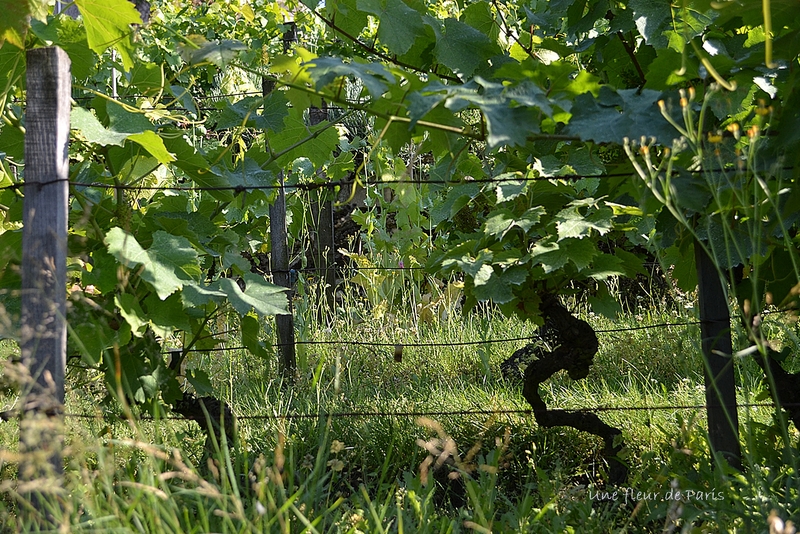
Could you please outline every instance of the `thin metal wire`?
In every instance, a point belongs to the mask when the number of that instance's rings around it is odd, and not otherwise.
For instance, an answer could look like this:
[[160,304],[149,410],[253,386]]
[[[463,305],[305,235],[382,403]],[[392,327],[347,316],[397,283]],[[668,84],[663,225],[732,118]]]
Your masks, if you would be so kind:
[[[433,410],[393,411],[359,411],[304,413],[270,414],[241,415],[235,417],[239,420],[282,420],[305,419],[349,418],[398,417],[435,417],[480,415],[484,416],[505,415],[532,415],[536,413],[557,412],[587,413],[592,412],[624,412],[657,411],[701,410],[708,409],[706,404],[680,404],[678,405],[629,406],[599,406],[579,408],[516,409]],[[65,413],[63,417],[87,419],[102,419],[108,416],[125,418],[118,414],[95,414]],[[747,403],[737,404],[737,408],[745,409],[756,408],[776,408],[776,403]],[[192,420],[182,416],[168,416],[157,418],[148,416],[139,418],[139,420]],[[800,406],[798,403],[783,403],[780,408],[791,408]]]
[[[232,191],[237,194],[249,191],[279,189],[309,191],[321,189],[332,189],[336,187],[345,186],[349,187],[353,185],[353,180],[340,180],[336,181],[289,184],[244,185],[228,186],[165,186],[119,185],[94,182],[87,183],[70,181],[69,185],[78,187],[120,190],[149,191],[185,191],[189,192],[206,191]],[[434,179],[430,180],[416,179],[403,179],[390,181],[376,180],[365,180],[360,182],[364,186],[385,186],[401,184],[426,185],[452,185],[491,184],[498,183],[549,181],[555,180],[576,181],[587,179],[603,179],[634,176],[634,171],[628,172],[608,173],[593,175],[576,174],[557,176],[543,176],[491,178],[476,179],[464,181],[458,180]],[[27,186],[26,181],[0,187],[0,190],[17,189]],[[725,172],[725,168],[711,171],[705,170],[687,171],[693,174],[705,172]],[[795,168],[790,166],[779,170],[791,170]],[[47,185],[54,182],[42,182],[37,185]]]
[[[399,341],[391,342],[371,342],[352,340],[301,340],[295,341],[294,345],[341,345],[375,347],[394,347],[401,346],[405,348],[419,348],[470,346],[504,343],[523,341],[527,341],[537,338],[536,333],[529,336],[506,338],[498,338],[482,340],[446,342],[403,342]],[[595,330],[596,333],[615,333],[648,329],[700,325],[701,321],[689,321],[681,323],[664,323],[633,327]],[[223,352],[248,349],[243,346],[234,346],[204,349],[189,349],[185,352],[195,352],[206,353]],[[276,342],[273,346],[279,347],[284,345]],[[182,350],[176,348],[170,350]]]

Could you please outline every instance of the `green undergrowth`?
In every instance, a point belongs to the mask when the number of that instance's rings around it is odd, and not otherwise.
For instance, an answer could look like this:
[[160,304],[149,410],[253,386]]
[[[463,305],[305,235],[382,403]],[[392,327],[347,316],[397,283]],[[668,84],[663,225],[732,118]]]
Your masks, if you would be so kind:
[[[606,532],[719,531],[766,532],[772,510],[784,519],[799,519],[797,430],[765,406],[739,410],[745,469],[737,473],[710,455],[706,430],[702,362],[698,350],[699,331],[690,312],[629,314],[614,321],[591,315],[586,318],[598,332],[601,347],[588,378],[574,382],[561,372],[542,385],[543,397],[551,408],[594,409],[605,422],[622,429],[629,477],[622,486],[608,484],[600,438],[565,427],[538,428],[518,385],[504,381],[499,364],[535,333],[531,325],[497,316],[487,309],[433,324],[391,315],[368,321],[336,321],[305,331],[299,340],[329,343],[298,345],[298,373],[293,383],[279,381],[275,362],[256,361],[241,351],[196,354],[188,364],[209,370],[217,395],[230,404],[238,418],[238,436],[225,436],[208,450],[198,424],[168,418],[130,423],[103,412],[95,403],[91,379],[68,389],[67,413],[97,416],[66,418],[67,457],[64,481],[23,487],[15,482],[18,431],[16,421],[2,422],[2,496],[0,516],[5,531],[138,532]],[[756,365],[742,357],[736,361],[741,404],[762,403],[764,387]],[[776,340],[791,344],[796,338],[794,324],[775,324]],[[6,409],[15,403],[11,393],[4,398]],[[3,350],[11,355],[14,346],[4,341]]]

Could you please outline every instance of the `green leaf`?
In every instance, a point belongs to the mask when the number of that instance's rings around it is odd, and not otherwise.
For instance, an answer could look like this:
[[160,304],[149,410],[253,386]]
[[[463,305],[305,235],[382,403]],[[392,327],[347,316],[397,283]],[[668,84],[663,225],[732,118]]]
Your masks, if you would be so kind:
[[31,4],[41,2],[35,2],[31,0],[0,0],[0,12],[2,15],[0,18],[0,47],[6,41],[13,45],[19,49],[25,49],[25,35],[29,26],[29,19],[31,15]]
[[147,318],[138,301],[137,296],[129,293],[115,295],[114,302],[119,309],[122,316],[130,326],[132,334],[137,337],[141,337],[148,324]]
[[444,35],[437,40],[434,53],[438,61],[452,70],[460,73],[466,77],[471,77],[477,68],[486,64],[489,59],[500,52],[499,48],[487,35],[464,23],[452,18],[444,20]]
[[186,369],[186,378],[193,388],[198,396],[207,396],[213,394],[214,390],[207,372],[201,369]]
[[461,20],[465,23],[487,36],[493,41],[498,40],[501,30],[501,26],[496,19],[488,2],[476,2],[469,5],[464,9]]
[[71,129],[78,131],[87,143],[103,146],[114,145],[122,147],[126,138],[140,145],[161,163],[165,165],[175,160],[175,156],[167,150],[161,137],[152,130],[152,124],[142,115],[128,112],[119,106],[114,105],[107,108],[111,119],[112,128],[105,128],[91,111],[80,107],[74,108],[71,113]]
[[425,27],[421,14],[407,5],[401,0],[358,0],[358,9],[375,15],[379,22],[379,26],[377,34],[379,41],[390,49],[392,53],[399,55],[405,54],[413,45],[417,37],[425,34]]
[[577,97],[572,108],[573,115],[566,128],[566,133],[577,136],[586,141],[593,141],[597,143],[622,143],[624,138],[638,140],[641,136],[656,137],[659,143],[668,145],[680,135],[666,120],[661,114],[657,102],[662,97],[660,92],[645,89],[640,92],[635,89],[615,91],[603,85],[600,90],[600,95],[596,98],[587,93]]
[[514,300],[513,288],[524,282],[527,276],[527,270],[520,266],[509,269],[499,273],[494,270],[490,265],[484,264],[476,274],[474,278],[474,285],[473,294],[475,298],[482,301],[486,301],[490,300],[496,304],[500,305],[505,304]]
[[108,101],[106,104],[106,110],[109,120],[109,128],[114,131],[132,134],[156,129],[156,127],[145,115],[143,111],[130,111],[128,107],[114,101]]
[[482,189],[482,184],[466,182],[465,183],[456,185],[449,190],[444,202],[438,203],[434,206],[431,215],[432,222],[435,226],[451,218],[456,214],[473,199],[479,195]]
[[[212,170],[208,161],[187,142],[181,131],[167,131],[168,135],[163,136],[162,139],[168,152],[174,154],[176,159],[172,164],[183,172],[199,186],[204,187],[221,188],[230,187],[230,183],[216,172]],[[233,198],[233,192],[228,190],[210,190],[209,194],[219,201],[230,202]]]
[[126,323],[126,328],[115,331],[111,329],[106,320],[96,320],[74,323],[70,323],[68,327],[70,343],[77,348],[80,353],[82,361],[91,366],[97,365],[102,361],[104,351],[112,346],[115,341],[120,341],[117,335],[121,332],[130,336],[129,326]]
[[671,5],[665,2],[655,2],[651,0],[630,0],[628,7],[633,10],[633,15],[636,27],[640,34],[645,40],[645,42],[658,48],[666,48],[668,45],[668,39],[663,33],[672,28],[673,19]]
[[531,250],[531,258],[534,264],[541,264],[544,269],[545,274],[550,273],[565,266],[570,258],[564,247],[566,242],[562,245],[556,242],[554,238],[551,236],[537,242]]
[[671,49],[659,50],[658,56],[649,64],[647,71],[645,88],[659,90],[663,90],[675,85],[687,82],[700,77],[699,72],[699,65],[696,59],[691,56],[687,57],[682,54]]
[[[366,13],[363,9],[359,8],[357,0],[326,0],[325,4],[325,8],[328,18],[334,22],[336,29],[351,36],[358,36],[367,24],[368,17]],[[336,30],[331,30],[335,33]]]
[[315,81],[318,89],[322,88],[340,77],[347,77],[352,76],[358,78],[365,86],[373,99],[377,99],[388,90],[387,82],[392,84],[396,81],[394,76],[384,65],[375,62],[369,63],[363,63],[355,59],[349,62],[333,57],[320,57],[310,61],[309,73]]
[[598,208],[593,206],[588,207],[587,213],[582,213],[581,208],[585,206],[587,200],[594,204],[595,199],[586,199],[584,200],[571,202],[569,207],[559,212],[556,217],[559,240],[576,237],[581,238],[591,235],[592,230],[596,231],[599,235],[603,235],[607,233],[612,229],[613,211],[607,207]]
[[[513,181],[506,181],[499,184],[496,189],[497,201],[499,203],[506,202],[512,200],[525,192],[529,181],[523,180],[515,180]],[[514,176],[517,173],[507,173],[494,178],[498,180]]]
[[244,293],[235,281],[229,278],[220,278],[219,283],[220,289],[225,292],[230,303],[239,314],[243,316],[253,310],[261,316],[288,314],[288,302],[285,288],[268,283],[261,277],[252,273],[246,273],[242,276],[246,284]]
[[[335,128],[325,128],[324,124],[314,127],[309,127],[302,118],[302,110],[293,109],[284,121],[285,126],[280,135],[270,136],[269,142],[274,152],[278,153],[288,151],[278,159],[277,164],[286,166],[299,157],[303,156],[309,158],[314,166],[318,168],[323,166],[331,160],[339,142],[339,138]],[[326,129],[320,133],[319,129]]]
[[83,108],[77,107],[72,110],[70,120],[70,128],[78,131],[87,143],[103,146],[113,145],[122,146],[125,139],[131,134],[113,131],[104,127],[93,113],[92,111]]
[[172,335],[177,331],[193,332],[192,324],[190,320],[190,312],[193,311],[197,314],[202,315],[202,311],[185,309],[183,304],[184,298],[183,294],[189,286],[185,284],[183,290],[180,294],[174,293],[164,300],[160,300],[157,295],[151,294],[145,299],[144,304],[147,311],[146,317],[154,333],[163,338]]
[[[10,44],[5,46],[0,46],[0,92],[4,92],[8,88],[15,86],[24,87],[25,82],[26,56],[24,48],[19,48]],[[11,0],[16,3],[19,0]]]
[[581,274],[586,275],[595,280],[603,280],[610,277],[617,276],[625,276],[625,271],[622,260],[619,257],[608,254],[601,254],[592,261],[592,267],[583,273],[583,266]]
[[7,156],[19,162],[24,161],[24,152],[25,138],[20,128],[12,125],[4,125],[0,131],[0,146]]
[[153,242],[150,248],[145,250],[132,235],[115,226],[106,234],[105,241],[109,252],[125,267],[132,268],[138,265],[142,265],[141,278],[151,284],[162,301],[185,284],[200,275],[200,268],[197,262],[197,253],[187,239],[170,235],[162,231],[158,231],[153,234]]
[[205,63],[210,63],[220,68],[224,68],[241,52],[247,50],[247,46],[238,40],[228,39],[216,41],[208,41],[203,36],[193,35],[189,38],[189,42],[180,44],[178,48],[182,58],[190,65],[197,65]]
[[125,69],[129,71],[133,64],[133,47],[131,39],[131,24],[142,24],[141,18],[133,3],[127,0],[75,0],[76,5],[80,11],[85,25],[89,47],[97,54],[102,54],[108,47],[113,46],[119,52]]
[[615,300],[610,295],[606,294],[602,299],[594,296],[589,296],[587,300],[593,311],[615,321],[622,312],[621,304]]
[[175,155],[171,153],[167,150],[161,137],[151,130],[147,130],[140,133],[130,134],[128,139],[140,145],[152,155],[160,163],[166,165],[175,160]]
[[[218,119],[216,128],[223,129],[244,126],[266,130],[279,131],[282,127],[285,119],[288,115],[287,99],[282,91],[274,91],[265,99],[258,97],[247,97],[235,103],[225,102],[223,110]],[[261,105],[265,106],[263,114],[258,111]]]
[[[164,89],[165,81],[164,66],[153,63],[145,62],[137,62],[131,71],[130,76],[130,84],[143,94],[159,93]],[[175,95],[180,101],[181,95],[177,94]]]
[[632,278],[638,275],[649,275],[643,266],[643,259],[640,257],[619,247],[614,250],[614,255],[621,260],[620,264],[625,273],[625,276]]
[[258,318],[251,315],[246,315],[241,317],[240,325],[242,341],[243,346],[252,354],[267,362],[271,359],[272,354],[267,349],[262,341],[260,341],[261,326]]
[[183,304],[187,307],[196,307],[203,306],[211,302],[218,304],[222,303],[227,297],[226,292],[221,289],[218,282],[207,285],[196,283],[189,283],[185,284],[181,293],[181,297]]

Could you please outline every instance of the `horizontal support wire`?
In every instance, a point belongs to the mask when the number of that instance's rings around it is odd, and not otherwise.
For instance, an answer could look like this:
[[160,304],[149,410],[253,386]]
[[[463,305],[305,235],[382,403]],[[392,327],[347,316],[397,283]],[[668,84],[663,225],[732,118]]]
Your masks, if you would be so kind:
[[[236,416],[236,420],[287,420],[310,419],[345,418],[406,417],[432,417],[481,415],[485,416],[506,415],[524,415],[529,416],[536,413],[555,412],[587,413],[592,412],[628,412],[653,411],[706,410],[708,405],[702,404],[682,404],[678,405],[630,406],[601,406],[578,408],[551,408],[539,410],[531,409],[514,409],[492,410],[483,409],[465,410],[438,410],[430,411],[426,410],[398,411],[357,411],[306,413],[268,414],[244,415]],[[125,419],[129,418],[113,414],[65,413],[63,417],[81,419],[103,419],[110,416]],[[745,409],[758,408],[774,408],[778,406],[774,403],[746,403],[737,404],[737,408]],[[188,420],[182,416],[168,416],[157,418],[149,416],[140,418],[139,421],[152,420]],[[786,408],[800,406],[798,403],[785,403],[780,406]]]
[[[250,191],[283,189],[290,190],[310,191],[322,189],[330,189],[340,186],[351,187],[355,181],[340,180],[336,181],[290,184],[282,184],[222,186],[163,186],[119,185],[96,182],[81,182],[69,181],[69,186],[113,190],[154,191],[185,191],[189,192],[210,191],[231,191],[238,194]],[[635,176],[635,171],[628,172],[608,173],[593,175],[576,174],[557,176],[544,176],[489,178],[466,180],[426,179],[404,179],[391,181],[375,180],[357,181],[363,186],[386,186],[402,184],[428,185],[460,185],[547,181],[555,180],[574,181],[589,179],[603,179]],[[686,172],[697,174],[735,171],[736,169],[703,169]],[[0,187],[0,190],[19,189],[31,184],[23,181]],[[40,186],[58,182],[63,180],[56,180],[51,182],[36,183]],[[779,168],[775,170],[794,170],[793,166]]]
[[[530,336],[454,342],[418,342],[414,343],[402,342],[370,342],[351,340],[297,340],[294,345],[337,345],[377,347],[396,347],[411,348],[472,346],[522,341],[527,341],[537,338],[536,334]],[[679,327],[701,325],[701,321],[690,321],[679,323],[664,323],[631,327],[595,330],[596,333],[614,333],[659,328]],[[204,349],[189,348],[184,352],[192,352],[207,353],[246,350],[245,346],[235,346],[231,347],[224,347]],[[167,354],[174,351],[183,351],[179,347],[163,352]],[[277,343],[272,346],[283,346]]]

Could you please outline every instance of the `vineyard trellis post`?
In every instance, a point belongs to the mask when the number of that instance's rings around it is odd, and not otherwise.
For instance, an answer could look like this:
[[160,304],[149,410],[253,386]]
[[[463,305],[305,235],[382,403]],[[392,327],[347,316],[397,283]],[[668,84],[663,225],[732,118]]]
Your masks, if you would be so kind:
[[695,256],[698,279],[698,299],[701,334],[702,351],[704,359],[705,385],[709,438],[712,451],[720,454],[734,467],[741,468],[741,452],[738,434],[738,418],[735,379],[733,367],[729,303],[717,269],[712,260],[699,242],[694,242]]
[[[335,312],[335,300],[334,296],[335,284],[335,244],[333,200],[334,196],[333,187],[317,188],[318,197],[312,201],[311,206],[313,223],[315,227],[314,252],[314,261],[322,288],[318,295],[325,294],[326,312],[320,307],[320,318],[324,319],[325,315],[332,316]],[[328,119],[328,105],[323,101],[321,108],[311,107],[309,111],[309,124],[314,126]],[[325,180],[327,177],[324,169],[317,169],[318,178]]]
[[19,480],[34,480],[54,473],[57,477],[62,471],[64,382],[66,363],[66,272],[69,162],[67,157],[70,126],[71,80],[69,56],[59,47],[31,49],[27,53],[27,81],[22,262],[21,267],[22,284],[20,342],[22,364],[30,375],[30,383],[24,387],[22,420],[20,426],[20,444],[25,460],[20,464]]
[[[283,377],[290,381],[294,377],[296,370],[296,354],[293,310],[291,289],[292,285],[289,270],[289,260],[288,239],[286,223],[286,200],[283,173],[279,177],[279,185],[277,198],[269,208],[270,239],[271,243],[270,262],[270,269],[273,274],[273,280],[276,285],[288,288],[289,308],[289,314],[275,316],[277,337],[280,356],[279,365]],[[283,41],[284,51],[288,51],[292,43],[296,41],[296,26],[292,21],[284,34]],[[262,95],[265,99],[273,91],[275,83],[265,76],[262,80]]]

